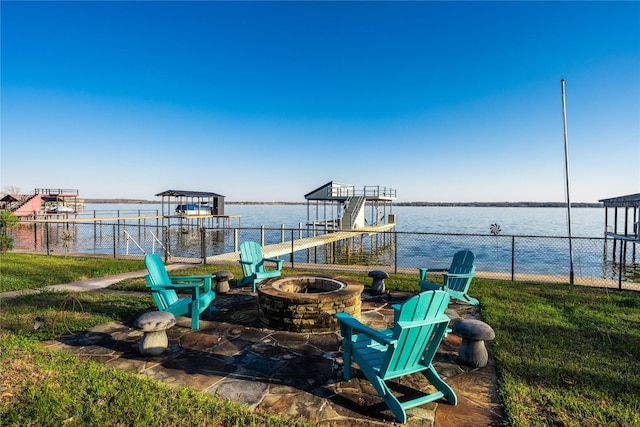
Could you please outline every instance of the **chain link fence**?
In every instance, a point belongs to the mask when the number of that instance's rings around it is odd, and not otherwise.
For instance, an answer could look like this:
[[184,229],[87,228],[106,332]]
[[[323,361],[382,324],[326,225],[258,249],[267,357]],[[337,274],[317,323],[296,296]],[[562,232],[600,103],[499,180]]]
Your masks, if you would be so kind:
[[146,253],[159,253],[168,261],[186,263],[236,263],[239,244],[249,240],[258,242],[265,247],[266,256],[278,256],[284,260],[287,267],[300,268],[311,266],[337,270],[365,271],[379,269],[394,273],[417,273],[418,267],[447,268],[455,251],[468,249],[476,254],[476,268],[478,277],[520,281],[569,283],[573,279],[574,284],[640,290],[640,242],[595,238],[573,237],[570,246],[568,237],[401,232],[391,231],[357,235],[322,244],[318,243],[299,249],[299,243],[310,238],[336,235],[325,229],[296,228],[209,228],[179,225],[162,226],[135,221],[110,223],[97,221],[93,222],[41,222],[21,223],[21,228],[8,231],[14,240],[14,250],[52,254],[70,253],[121,258],[140,258]]

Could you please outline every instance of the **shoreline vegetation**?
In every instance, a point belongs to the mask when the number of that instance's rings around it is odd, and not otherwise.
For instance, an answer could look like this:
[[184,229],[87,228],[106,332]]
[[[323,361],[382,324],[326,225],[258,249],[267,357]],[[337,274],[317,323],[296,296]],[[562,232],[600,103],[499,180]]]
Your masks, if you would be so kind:
[[[392,205],[397,206],[436,207],[546,207],[553,207],[564,208],[568,205],[564,202],[426,202],[397,202]],[[101,204],[161,204],[161,201],[134,199],[127,199],[115,198],[111,199],[95,198],[85,198],[84,203]],[[225,204],[232,205],[305,205],[307,202],[289,202],[277,201],[269,202],[247,201],[225,201]],[[572,202],[570,207],[579,208],[603,208],[603,203]]]

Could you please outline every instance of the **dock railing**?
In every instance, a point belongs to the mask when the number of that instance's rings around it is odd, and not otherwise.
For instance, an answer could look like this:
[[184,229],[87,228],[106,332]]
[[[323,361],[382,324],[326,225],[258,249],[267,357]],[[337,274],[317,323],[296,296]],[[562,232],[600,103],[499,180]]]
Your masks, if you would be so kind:
[[356,192],[356,195],[360,195],[365,197],[374,198],[387,198],[394,199],[397,197],[397,193],[396,189],[391,188],[387,187],[375,186],[364,186],[362,193]]
[[59,189],[43,188],[37,188],[33,191],[35,195],[41,194],[39,195],[59,196],[63,195],[68,196],[79,196],[79,189],[65,189],[57,188]]

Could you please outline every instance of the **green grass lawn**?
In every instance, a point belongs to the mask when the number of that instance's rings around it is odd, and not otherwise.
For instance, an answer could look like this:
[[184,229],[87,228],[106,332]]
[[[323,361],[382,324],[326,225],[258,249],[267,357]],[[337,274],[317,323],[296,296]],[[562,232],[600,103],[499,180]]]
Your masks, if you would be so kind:
[[[506,416],[505,425],[516,426],[638,426],[640,420],[640,293],[563,285],[545,285],[474,279],[470,293],[480,299],[482,318],[496,331],[496,338],[489,343],[489,351],[496,364],[498,376],[498,391]],[[131,318],[153,306],[152,298],[144,292],[144,280],[132,279],[113,286],[127,294],[100,291],[76,293],[46,292],[2,300],[0,341],[2,374],[0,408],[0,424],[10,426],[47,425],[84,425],[221,426],[246,425],[291,426],[305,423],[252,411],[246,407],[187,389],[175,389],[137,375],[106,368],[98,363],[43,349],[36,343],[62,333],[79,331],[108,321]],[[70,269],[66,258],[6,254],[0,256],[3,279],[29,286],[41,280],[40,270],[48,268],[53,271]],[[417,275],[394,275],[385,282],[388,289],[417,290]],[[231,270],[237,279],[241,275],[239,267],[203,265],[181,270],[175,274],[207,274],[220,269]],[[82,275],[103,274],[102,259],[82,260]],[[57,320],[57,328],[48,327],[32,332],[35,315]],[[371,281],[365,273],[340,273],[367,284]],[[5,270],[7,255],[13,265],[27,264]],[[66,272],[55,277],[77,277],[73,272]],[[141,269],[132,264],[123,268]]]
[[552,425],[583,426],[589,425],[640,426],[640,294],[634,292],[580,287],[568,285],[530,284],[507,282],[495,283],[479,280],[474,286],[474,294],[481,299],[483,320],[492,326],[496,333],[496,339],[489,345],[489,351],[496,361],[498,372],[498,390],[510,425],[524,426],[537,425],[543,426]]
[[121,260],[110,258],[63,257],[32,254],[5,253],[0,255],[0,292],[4,292],[43,288],[47,286],[73,282],[90,278],[97,278],[122,273],[146,269],[143,261],[127,260]]

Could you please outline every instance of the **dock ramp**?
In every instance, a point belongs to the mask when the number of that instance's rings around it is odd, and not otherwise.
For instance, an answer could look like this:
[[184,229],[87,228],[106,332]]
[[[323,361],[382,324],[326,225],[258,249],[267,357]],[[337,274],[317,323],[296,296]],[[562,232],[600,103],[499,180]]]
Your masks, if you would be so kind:
[[[379,226],[365,227],[356,230],[344,231],[339,231],[318,236],[310,237],[263,246],[262,250],[264,257],[271,258],[290,254],[298,251],[321,246],[334,242],[344,240],[366,234],[374,234],[390,230],[394,228],[396,224],[384,224]],[[220,263],[237,262],[239,259],[240,252],[237,251],[228,253],[210,256],[206,258],[207,263]]]

